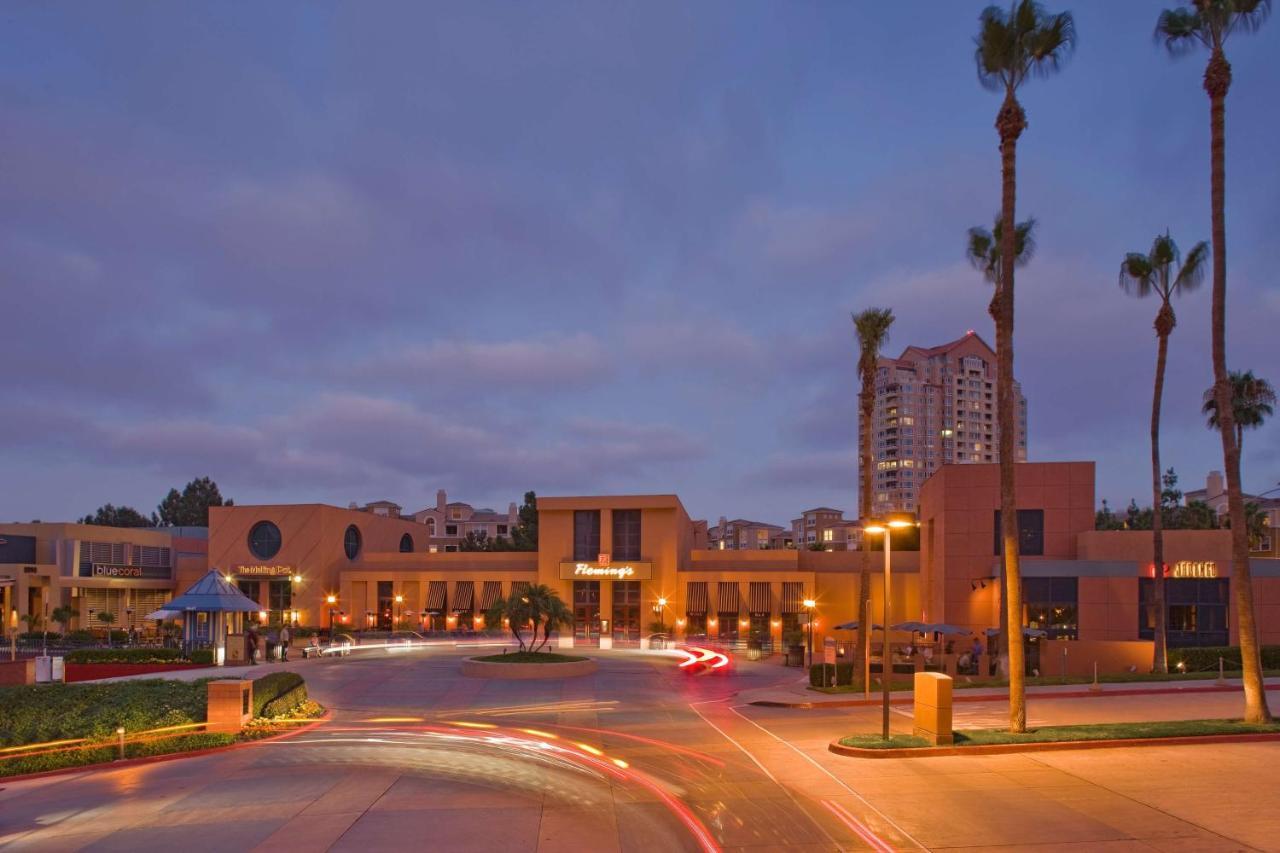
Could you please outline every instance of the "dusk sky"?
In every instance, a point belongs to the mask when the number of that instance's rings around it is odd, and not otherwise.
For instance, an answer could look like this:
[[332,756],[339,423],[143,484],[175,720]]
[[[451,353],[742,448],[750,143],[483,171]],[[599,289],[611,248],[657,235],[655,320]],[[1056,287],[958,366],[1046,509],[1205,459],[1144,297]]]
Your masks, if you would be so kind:
[[[678,493],[693,517],[741,516],[785,524],[807,506],[834,505],[856,515],[856,349],[849,312],[887,305],[898,315],[886,353],[953,340],[972,328],[993,344],[986,285],[963,258],[966,228],[991,222],[1000,202],[995,96],[977,84],[972,49],[982,2],[834,3],[7,3],[0,14],[0,200],[3,297],[0,520],[68,520],[112,501],[150,512],[169,488],[208,474],[238,503],[394,500],[416,511],[444,487],[453,499],[501,507],[523,494]],[[1116,283],[1120,259],[1168,228],[1184,250],[1209,237],[1208,100],[1201,87],[1204,54],[1171,61],[1150,37],[1162,2],[1072,2],[1080,44],[1061,74],[1022,90],[1029,126],[1019,146],[1019,216],[1039,219],[1039,255],[1017,278],[1016,372],[1029,402],[1030,460],[1097,460],[1100,500],[1149,502],[1148,425],[1157,303],[1125,297]],[[1279,19],[1227,44],[1235,75],[1227,106],[1228,361],[1280,383],[1280,279],[1275,272],[1280,213]],[[1198,411],[1210,378],[1209,281],[1175,305],[1162,454],[1190,490],[1221,464],[1221,445]],[[1245,489],[1262,492],[1280,482],[1280,421],[1245,436]]]

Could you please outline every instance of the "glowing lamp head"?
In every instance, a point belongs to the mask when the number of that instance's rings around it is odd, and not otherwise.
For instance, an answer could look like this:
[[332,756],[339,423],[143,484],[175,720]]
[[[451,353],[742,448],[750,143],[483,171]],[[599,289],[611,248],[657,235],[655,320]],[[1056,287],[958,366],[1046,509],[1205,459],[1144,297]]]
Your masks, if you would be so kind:
[[303,579],[301,575],[294,575],[292,579],[293,583],[298,584],[302,583]]
[[805,608],[810,609],[816,607],[816,600],[809,598],[805,598],[802,603]]
[[331,605],[336,604],[338,598],[334,595],[330,594],[326,598],[327,603]]
[[667,604],[667,599],[664,597],[659,597],[657,602],[660,607],[665,607]]
[[403,595],[399,594],[395,595],[395,600],[396,604],[403,603],[404,600]]
[[260,621],[266,621],[268,616],[267,611],[263,610],[258,613]]

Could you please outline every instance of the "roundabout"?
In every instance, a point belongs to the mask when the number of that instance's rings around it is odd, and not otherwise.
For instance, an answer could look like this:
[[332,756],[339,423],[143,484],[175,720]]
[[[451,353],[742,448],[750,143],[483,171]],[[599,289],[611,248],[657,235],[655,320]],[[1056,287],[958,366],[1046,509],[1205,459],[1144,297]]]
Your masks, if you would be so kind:
[[477,678],[525,680],[574,678],[594,674],[598,669],[598,663],[593,659],[581,656],[541,652],[519,652],[463,659],[460,672],[465,676]]

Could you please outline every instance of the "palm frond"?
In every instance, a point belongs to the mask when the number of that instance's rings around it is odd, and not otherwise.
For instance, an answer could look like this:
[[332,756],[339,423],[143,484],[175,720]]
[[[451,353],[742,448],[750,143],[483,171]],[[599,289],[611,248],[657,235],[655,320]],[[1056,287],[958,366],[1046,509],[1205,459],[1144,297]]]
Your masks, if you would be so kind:
[[881,348],[888,341],[889,330],[895,319],[891,308],[869,308],[851,315],[860,346],[859,371],[873,370]]
[[1178,272],[1174,281],[1174,290],[1185,292],[1193,291],[1202,283],[1210,254],[1210,248],[1208,243],[1201,241],[1192,248]]
[[1207,45],[1207,29],[1204,20],[1197,10],[1184,8],[1163,10],[1159,15],[1153,35],[1156,42],[1163,45],[1170,54],[1176,57],[1185,55],[1193,50],[1199,45]]
[[1127,294],[1140,298],[1145,298],[1154,290],[1155,270],[1149,256],[1141,253],[1131,252],[1126,255],[1121,265],[1119,277],[1119,285]]
[[1224,16],[1222,30],[1223,37],[1237,30],[1248,33],[1256,32],[1270,15],[1271,0],[1219,0],[1219,4],[1223,7]]

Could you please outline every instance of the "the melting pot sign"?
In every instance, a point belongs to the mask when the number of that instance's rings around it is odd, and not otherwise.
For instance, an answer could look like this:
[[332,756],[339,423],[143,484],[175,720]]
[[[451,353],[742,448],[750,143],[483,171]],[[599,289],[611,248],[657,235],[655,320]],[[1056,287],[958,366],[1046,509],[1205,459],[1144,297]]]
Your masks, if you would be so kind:
[[610,561],[592,561],[568,561],[560,563],[560,579],[602,580],[633,580],[650,579],[652,575],[652,563],[645,561],[621,561],[615,564]]

